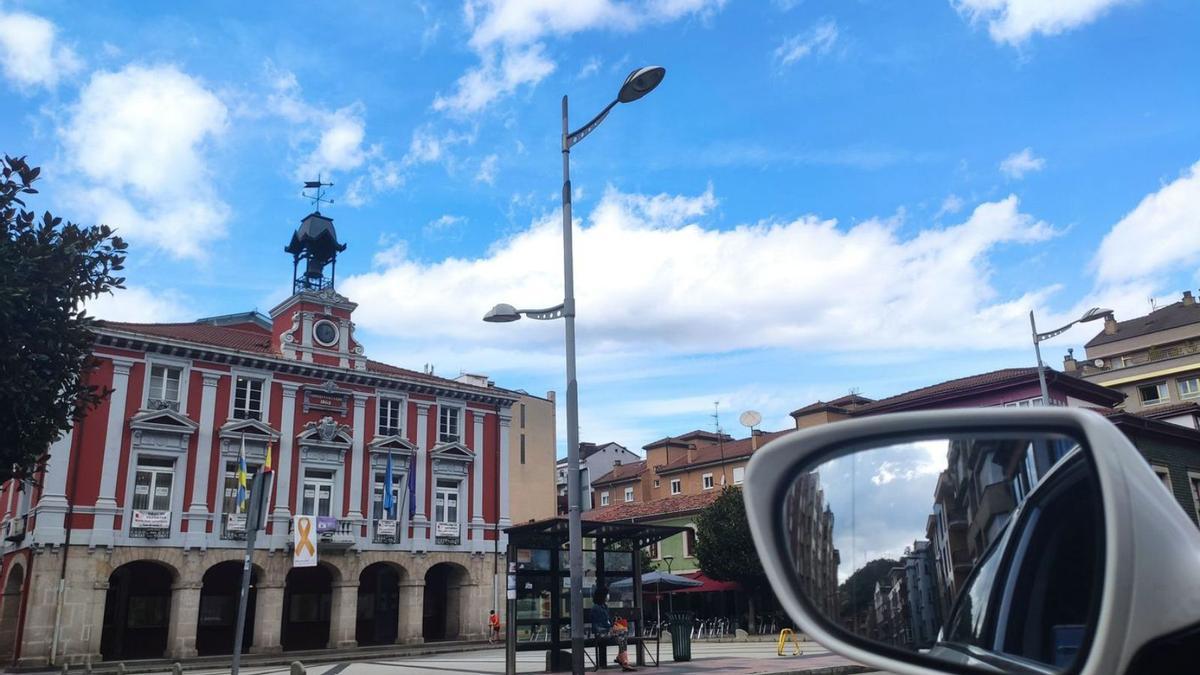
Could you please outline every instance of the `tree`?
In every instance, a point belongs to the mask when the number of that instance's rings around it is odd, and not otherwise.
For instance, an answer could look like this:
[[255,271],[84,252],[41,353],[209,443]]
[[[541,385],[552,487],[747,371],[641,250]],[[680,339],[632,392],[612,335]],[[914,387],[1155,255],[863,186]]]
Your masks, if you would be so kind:
[[902,564],[897,560],[880,558],[868,562],[849,576],[839,587],[840,613],[844,620],[851,620],[873,607],[875,586],[877,582],[886,582],[891,569]]
[[742,490],[735,486],[726,486],[714,501],[700,512],[696,519],[696,558],[702,572],[712,579],[723,581],[735,581],[745,589],[749,604],[749,616],[750,628],[755,624],[755,596],[769,584],[757,553],[747,518]]
[[27,209],[22,195],[38,194],[33,186],[41,169],[27,165],[25,158],[4,157],[0,174],[0,219],[5,235],[0,237],[0,452],[0,479],[31,477],[52,442],[112,392],[87,383],[87,375],[98,366],[91,354],[93,320],[82,308],[84,301],[123,287],[124,278],[113,275],[123,269],[127,244],[107,225],[83,227],[45,213],[40,219]]

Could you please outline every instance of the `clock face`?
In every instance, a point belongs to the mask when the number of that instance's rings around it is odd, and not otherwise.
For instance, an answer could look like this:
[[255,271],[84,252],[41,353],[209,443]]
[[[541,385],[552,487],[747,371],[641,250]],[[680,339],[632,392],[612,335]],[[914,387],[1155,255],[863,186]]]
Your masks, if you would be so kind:
[[332,322],[327,320],[321,320],[316,323],[313,328],[314,339],[320,344],[325,346],[329,346],[337,343],[339,335],[338,327]]

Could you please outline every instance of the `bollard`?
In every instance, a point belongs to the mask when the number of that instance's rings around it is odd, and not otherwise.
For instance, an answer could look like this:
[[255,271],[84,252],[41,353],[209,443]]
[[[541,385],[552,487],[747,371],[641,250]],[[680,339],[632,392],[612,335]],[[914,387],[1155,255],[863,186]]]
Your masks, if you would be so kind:
[[84,671],[86,675],[92,675],[93,669],[92,671],[91,657],[89,654],[85,659],[84,667]]
[[290,675],[306,675],[306,670],[302,663],[298,661],[293,661],[290,666]]
[[117,664],[116,671],[117,675],[126,675],[127,671],[126,667],[123,661]]
[[180,662],[174,662],[172,666],[172,675],[182,675],[183,670]]
[[735,632],[735,640],[742,642],[748,642],[749,634],[744,629],[738,628]]
[[61,667],[61,675],[68,675],[69,669],[68,665],[64,662]]

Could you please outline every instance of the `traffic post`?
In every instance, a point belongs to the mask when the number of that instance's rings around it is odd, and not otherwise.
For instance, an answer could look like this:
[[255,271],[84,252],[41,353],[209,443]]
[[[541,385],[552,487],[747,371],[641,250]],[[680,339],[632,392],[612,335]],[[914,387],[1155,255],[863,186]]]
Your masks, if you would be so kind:
[[257,532],[264,527],[274,475],[274,471],[258,471],[252,481],[247,507],[246,530],[246,543],[234,641],[234,647],[231,668],[231,675],[238,675],[243,642],[248,594],[252,574],[252,558]]

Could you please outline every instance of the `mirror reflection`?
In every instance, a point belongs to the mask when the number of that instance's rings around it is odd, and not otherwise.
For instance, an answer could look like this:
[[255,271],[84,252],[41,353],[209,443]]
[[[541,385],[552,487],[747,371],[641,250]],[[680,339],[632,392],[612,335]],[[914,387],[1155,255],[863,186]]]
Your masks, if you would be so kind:
[[797,476],[784,501],[784,525],[796,583],[808,602],[837,627],[866,639],[941,660],[976,665],[983,670],[1054,672],[1069,668],[1084,644],[1098,606],[1102,582],[1102,508],[1088,455],[1076,440],[1062,435],[1010,433],[1002,436],[888,440],[854,449]]

